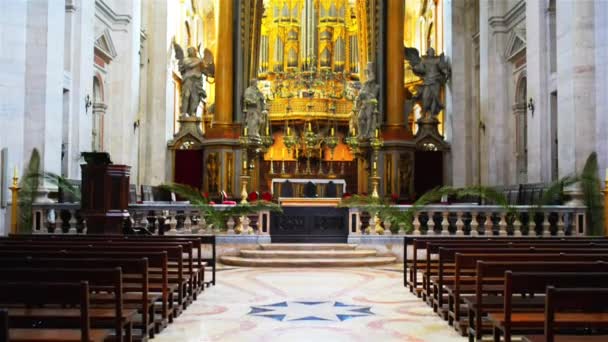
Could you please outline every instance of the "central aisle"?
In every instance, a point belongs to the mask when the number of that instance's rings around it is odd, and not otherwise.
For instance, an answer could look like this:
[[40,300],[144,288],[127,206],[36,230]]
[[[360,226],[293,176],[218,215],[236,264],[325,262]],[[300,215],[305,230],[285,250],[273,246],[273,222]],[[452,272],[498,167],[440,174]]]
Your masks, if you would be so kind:
[[217,285],[206,290],[195,303],[153,340],[158,342],[189,341],[195,342],[210,341],[312,341],[316,342],[327,341],[466,341],[403,286],[401,270],[387,268],[320,269],[316,268],[293,269],[277,268],[243,268],[224,270],[218,273]]

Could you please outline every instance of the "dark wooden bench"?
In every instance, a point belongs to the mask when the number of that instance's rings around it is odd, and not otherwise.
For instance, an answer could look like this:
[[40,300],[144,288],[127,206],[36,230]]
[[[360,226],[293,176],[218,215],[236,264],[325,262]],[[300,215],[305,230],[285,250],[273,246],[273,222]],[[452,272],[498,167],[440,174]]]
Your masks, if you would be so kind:
[[[608,272],[575,272],[571,273],[555,272],[545,272],[541,273],[531,272],[516,272],[506,271],[504,277],[504,304],[502,310],[488,314],[488,318],[493,327],[494,341],[501,341],[501,334],[506,342],[510,342],[513,333],[526,333],[543,331],[544,327],[545,317],[542,304],[541,310],[527,310],[514,312],[513,301],[514,294],[525,293],[530,295],[539,294],[545,294],[547,286],[564,287],[591,287],[604,288],[608,282]],[[564,327],[577,326],[584,322],[593,321],[594,324],[608,327],[608,315],[597,316],[593,314],[586,315],[582,314],[572,315],[573,316],[564,315],[560,317],[559,325]]]
[[71,321],[67,321],[61,329],[45,327],[46,321],[37,321],[35,325],[24,323],[18,319],[11,317],[9,325],[9,313],[7,309],[0,310],[0,341],[5,342],[56,342],[82,342],[87,341],[101,342],[110,336],[110,331],[102,329],[91,329],[89,293],[88,282],[84,281],[77,283],[51,283],[29,282],[2,282],[0,284],[0,301],[11,306],[30,306],[50,305],[73,306],[78,309],[65,309],[78,312],[78,317]]
[[[168,277],[168,260],[166,252],[116,252],[81,250],[44,251],[38,250],[12,250],[8,251],[0,249],[0,258],[60,258],[83,259],[97,258],[110,259],[120,259],[129,258],[137,259],[146,258],[149,266],[148,287],[151,295],[160,295],[158,315],[160,317],[152,316],[150,317],[155,324],[155,328],[157,333],[170,322],[172,322],[174,316],[173,309],[173,298],[178,289],[177,284],[169,284]],[[136,291],[139,289],[131,283],[126,283],[122,285],[124,291]],[[149,271],[156,268],[155,272]]]
[[[122,272],[123,288],[123,307],[129,309],[135,309],[141,314],[133,323],[133,328],[141,330],[141,334],[133,333],[136,339],[146,341],[146,336],[153,337],[155,332],[153,319],[154,315],[153,307],[155,302],[160,300],[160,294],[150,294],[148,288],[148,258],[119,259],[115,258],[38,258],[29,256],[6,258],[0,256],[0,268],[27,268],[56,269],[60,268],[69,269],[97,269],[120,268]],[[91,305],[102,304],[112,304],[115,294],[96,293],[91,296]]]
[[[40,282],[49,283],[58,283],[87,281],[90,291],[99,291],[114,295],[112,304],[108,306],[90,308],[89,312],[93,328],[114,328],[115,338],[120,341],[132,341],[132,325],[137,311],[133,309],[127,309],[123,308],[122,273],[120,268],[110,269],[43,269],[21,268],[0,268],[3,279],[13,282],[35,283]],[[16,307],[8,307],[10,321],[42,321],[57,322],[57,327],[63,327],[66,321],[76,321],[81,317],[78,309]],[[48,301],[61,300],[61,298],[47,298],[42,295],[29,293],[31,297],[44,304]],[[11,292],[3,295],[0,305],[7,304],[14,304]]]
[[[608,261],[608,251],[604,254],[570,254],[566,253],[552,254],[539,253],[529,254],[472,254],[456,253],[455,270],[453,281],[446,281],[444,285],[444,289],[448,297],[448,322],[454,326],[461,334],[465,335],[469,324],[466,307],[462,306],[464,297],[471,297],[475,295],[477,288],[477,261],[492,262],[511,262],[515,263],[528,262],[534,263],[541,262],[583,262]],[[488,285],[497,283],[497,281],[488,281]],[[503,282],[501,275],[499,283]],[[471,302],[471,298],[467,298]]]
[[[593,342],[608,341],[608,335],[606,331],[607,326],[605,317],[608,312],[608,288],[556,288],[552,286],[548,286],[546,291],[545,302],[545,322],[544,335],[530,335],[522,337],[522,341],[531,342]],[[561,326],[561,321],[564,315],[582,315],[585,319],[578,324],[565,327]],[[601,335],[597,334],[590,335],[589,333],[599,331]]]
[[[192,282],[193,273],[185,273],[193,270],[191,253],[189,260],[189,267],[183,268],[183,245],[178,243],[172,244],[154,244],[148,243],[139,245],[136,241],[115,243],[116,242],[82,241],[77,240],[71,241],[19,241],[12,241],[0,240],[0,249],[6,251],[10,250],[17,251],[25,250],[32,251],[95,251],[122,252],[167,252],[169,267],[169,283],[177,285],[177,304],[174,308],[174,316],[179,315],[191,300],[188,291],[189,286]],[[159,271],[152,268],[151,272]]]

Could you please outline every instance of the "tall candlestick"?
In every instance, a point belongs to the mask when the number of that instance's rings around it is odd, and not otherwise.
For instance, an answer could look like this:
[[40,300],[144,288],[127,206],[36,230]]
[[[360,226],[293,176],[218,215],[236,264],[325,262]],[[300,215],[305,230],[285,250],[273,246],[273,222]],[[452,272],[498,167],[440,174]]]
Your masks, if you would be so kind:
[[373,170],[376,170],[377,169],[377,165],[375,161],[373,163]]

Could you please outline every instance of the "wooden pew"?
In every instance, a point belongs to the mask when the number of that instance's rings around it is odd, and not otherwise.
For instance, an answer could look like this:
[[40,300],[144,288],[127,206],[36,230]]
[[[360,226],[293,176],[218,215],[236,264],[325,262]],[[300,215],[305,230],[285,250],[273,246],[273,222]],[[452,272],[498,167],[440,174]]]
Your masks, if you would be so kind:
[[[559,270],[560,274],[566,274],[580,272],[608,272],[608,263],[601,261],[563,261],[553,262],[534,261],[530,262],[519,261],[506,261],[502,262],[490,261],[478,261],[476,271],[475,296],[468,296],[463,299],[467,307],[469,324],[468,329],[469,339],[481,339],[484,331],[490,330],[491,326],[484,324],[484,318],[488,313],[502,311],[505,297],[501,297],[497,294],[505,294],[504,275],[507,272],[544,272],[548,270]],[[517,297],[512,303],[517,309],[526,308],[532,308],[538,312],[542,309],[544,301],[532,301],[526,298]],[[527,291],[519,291],[515,293],[530,293]]]
[[[514,243],[510,242],[505,245],[496,244],[492,243],[480,245],[446,244],[438,245],[429,244],[428,249],[429,253],[438,257],[434,263],[428,257],[423,272],[423,287],[422,294],[423,300],[427,300],[430,306],[440,305],[438,295],[433,289],[437,287],[432,284],[438,280],[440,262],[443,262],[443,266],[453,270],[453,264],[456,252],[483,253],[514,253],[513,251],[509,252],[509,250],[518,249],[526,249],[531,252],[542,250],[548,253],[559,253],[566,249],[587,249],[592,247],[595,249],[608,248],[608,245],[590,244],[592,245],[574,243],[562,242],[555,244],[543,242],[539,243],[532,243],[528,242]],[[443,249],[443,254],[438,252]],[[580,253],[588,253],[584,251]],[[439,288],[440,293],[442,288]]]
[[[34,258],[30,256],[9,258],[4,258],[0,256],[0,268],[30,268],[43,269],[47,268],[52,269],[99,269],[120,268],[122,272],[123,287],[123,307],[129,309],[136,309],[141,314],[141,318],[133,322],[133,328],[141,330],[141,336],[134,336],[143,341],[147,340],[147,336],[153,337],[155,332],[153,319],[154,315],[153,308],[154,302],[160,299],[160,295],[154,294],[150,294],[148,288],[148,262],[147,258],[122,259],[113,258]],[[91,295],[91,302],[94,307],[97,304],[112,304],[114,298],[114,294],[108,295],[99,293]]]
[[[448,297],[448,322],[465,336],[468,326],[468,319],[467,314],[462,315],[463,310],[463,300],[465,297],[470,306],[477,302],[475,298],[477,287],[477,261],[490,262],[507,262],[514,263],[529,262],[533,263],[544,262],[581,262],[608,261],[608,251],[603,254],[571,254],[567,253],[551,254],[539,253],[529,254],[470,254],[456,253],[455,273],[453,282],[446,282],[445,287]],[[487,282],[489,284],[497,284],[497,282],[492,280]],[[502,277],[501,275],[498,283],[502,283]],[[488,267],[485,263],[483,267]],[[464,273],[466,278],[462,278]],[[472,274],[469,270],[473,270]]]
[[[55,282],[50,283],[37,281],[17,282],[12,282],[1,281],[0,286],[0,302],[11,307],[5,311],[6,320],[10,319],[3,329],[9,330],[2,335],[9,341],[49,342],[54,341],[60,342],[77,341],[103,341],[110,335],[110,331],[103,329],[91,329],[91,312],[89,299],[90,289],[87,280],[75,283]],[[55,327],[57,321],[61,321],[61,329]],[[39,307],[41,306],[56,305],[48,309]],[[11,314],[22,310],[25,314]],[[77,308],[64,308],[64,306],[72,306]],[[29,307],[25,311],[19,307]],[[48,313],[44,315],[39,315],[44,311]],[[37,324],[32,324],[32,320]]]
[[[23,257],[38,258],[63,258],[82,259],[95,258],[114,259],[135,258],[147,258],[149,269],[156,268],[158,272],[149,274],[149,281],[148,285],[149,291],[152,295],[160,294],[160,303],[159,317],[151,316],[151,320],[155,323],[155,328],[157,333],[169,323],[173,321],[174,314],[173,309],[173,294],[177,292],[178,286],[175,284],[169,284],[168,275],[168,260],[166,252],[118,252],[96,251],[87,250],[85,251],[77,250],[47,251],[33,250],[7,251],[0,249],[0,258],[19,258]],[[129,282],[123,285],[123,291],[138,291]]]
[[[608,341],[608,335],[589,335],[588,332],[592,329],[601,329],[605,330],[607,327],[605,320],[597,319],[608,313],[608,288],[556,288],[552,286],[548,286],[546,291],[545,300],[545,320],[544,335],[531,335],[522,337],[522,341],[527,342],[593,342]],[[576,315],[581,313],[585,315],[593,315],[591,319],[582,321],[574,326],[563,327],[559,324],[563,315]]]
[[599,242],[561,241],[556,243],[552,241],[544,240],[532,242],[523,240],[525,241],[508,241],[503,243],[497,242],[488,242],[480,243],[476,242],[468,243],[464,242],[444,243],[428,243],[426,248],[427,256],[424,270],[420,273],[423,273],[423,285],[421,293],[424,301],[428,299],[430,305],[433,305],[432,298],[428,298],[431,293],[431,277],[437,274],[439,258],[432,259],[434,255],[438,255],[441,248],[453,250],[471,248],[477,248],[487,250],[491,250],[499,248],[545,248],[543,249],[554,248],[558,249],[561,248],[608,248],[608,243]]
[[[493,326],[494,341],[500,342],[502,334],[505,342],[510,342],[512,333],[519,333],[543,331],[545,318],[542,305],[540,310],[529,310],[518,312],[513,312],[513,295],[518,293],[537,294],[545,294],[547,286],[564,287],[594,287],[601,288],[605,287],[608,281],[608,272],[579,272],[573,273],[551,272],[538,273],[532,272],[516,272],[506,271],[504,277],[504,304],[501,311],[490,313],[488,317]],[[584,322],[591,322],[598,325],[608,326],[608,315],[599,315],[599,316],[580,314],[560,317],[559,324],[563,326],[576,326]]]
[[[127,252],[166,252],[170,264],[169,272],[171,275],[171,262],[173,262],[175,276],[169,276],[169,283],[177,285],[177,305],[173,307],[175,316],[179,315],[187,305],[189,298],[186,293],[189,278],[185,274],[183,264],[183,246],[179,244],[172,245],[168,244],[148,244],[142,245],[135,242],[125,243],[108,243],[89,241],[58,241],[54,242],[42,241],[37,241],[35,244],[30,241],[21,241],[21,243],[8,242],[5,240],[0,240],[0,250],[7,250],[19,251],[23,250],[34,251],[90,251]],[[192,270],[192,264],[190,263],[188,270]]]
[[[605,237],[580,237],[576,236],[556,237],[516,237],[510,236],[506,237],[494,236],[490,235],[486,236],[452,236],[448,237],[442,236],[419,236],[415,237],[409,236],[404,237],[404,253],[403,257],[404,263],[404,286],[410,286],[410,293],[415,291],[414,283],[416,264],[418,259],[418,250],[425,247],[427,242],[433,242],[437,243],[446,242],[473,242],[477,241],[481,242],[488,241],[504,242],[511,241],[567,241],[608,241]],[[412,249],[412,260],[408,260],[408,250],[411,245]],[[409,274],[409,282],[408,279],[408,272]]]
[[[114,327],[117,340],[123,341],[131,341],[132,335],[132,325],[137,311],[133,309],[125,309],[123,305],[122,272],[120,268],[110,269],[43,269],[21,268],[0,268],[0,273],[4,278],[12,281],[35,282],[69,282],[88,281],[91,290],[114,293],[113,308],[94,308],[90,310],[92,325],[104,328],[110,326]],[[57,314],[53,310],[21,309],[15,309],[9,308],[9,316],[19,318],[23,317],[44,319],[48,315],[52,316]],[[74,319],[75,312],[66,315],[65,319]]]

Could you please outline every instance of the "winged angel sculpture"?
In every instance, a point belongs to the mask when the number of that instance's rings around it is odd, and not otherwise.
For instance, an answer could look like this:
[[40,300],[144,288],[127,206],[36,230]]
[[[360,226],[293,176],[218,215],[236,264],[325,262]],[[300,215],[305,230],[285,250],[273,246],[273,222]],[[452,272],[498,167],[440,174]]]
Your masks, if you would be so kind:
[[182,47],[173,40],[173,45],[176,59],[178,60],[179,71],[182,77],[181,96],[181,102],[180,111],[182,115],[192,116],[196,116],[197,109],[201,101],[205,99],[207,95],[203,88],[203,81],[202,76],[214,78],[215,67],[212,52],[208,49],[204,49],[202,59],[200,56],[200,45],[196,48],[192,46],[187,48],[187,56],[185,56]]
[[441,101],[440,95],[441,87],[446,83],[450,76],[451,70],[448,62],[444,54],[436,56],[435,51],[432,47],[427,50],[427,55],[421,57],[417,49],[413,48],[405,47],[405,58],[410,64],[415,75],[420,76],[423,80],[423,84],[419,86],[415,100],[420,100],[422,104],[422,111],[425,116],[430,115],[437,116],[444,107]]

